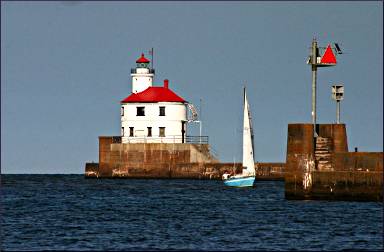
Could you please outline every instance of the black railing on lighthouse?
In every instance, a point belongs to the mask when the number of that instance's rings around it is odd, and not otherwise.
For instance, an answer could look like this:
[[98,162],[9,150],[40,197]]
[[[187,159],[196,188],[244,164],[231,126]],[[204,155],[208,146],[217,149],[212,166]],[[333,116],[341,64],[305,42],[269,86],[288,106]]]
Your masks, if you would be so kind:
[[[137,73],[137,69],[135,68],[131,68],[131,72],[132,74],[136,74]],[[154,74],[155,74],[155,69],[149,69],[149,73]]]
[[[208,144],[209,142],[209,137],[207,136],[184,136],[184,140],[182,135],[175,135],[177,136],[156,137],[147,137],[143,136],[137,137],[127,137],[127,143],[145,143],[149,142],[154,143],[180,143],[201,144]],[[122,137],[120,136],[113,136],[112,139],[112,143],[122,143]]]
[[185,142],[187,143],[200,144],[198,143],[204,144],[208,144],[209,140],[209,137],[207,136],[186,136],[185,138]]

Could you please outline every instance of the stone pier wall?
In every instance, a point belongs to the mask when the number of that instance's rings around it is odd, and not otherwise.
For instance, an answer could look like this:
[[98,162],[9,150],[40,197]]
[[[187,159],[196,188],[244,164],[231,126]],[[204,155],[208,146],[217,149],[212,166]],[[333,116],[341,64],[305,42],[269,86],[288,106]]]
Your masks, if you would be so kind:
[[376,201],[383,201],[383,152],[348,152],[347,136],[345,124],[321,124],[317,126],[318,138],[313,137],[313,124],[288,124],[288,130],[287,149],[285,179],[285,197],[288,199],[314,199],[337,200]]
[[[86,164],[85,173],[85,177],[111,178],[175,178],[198,179],[221,179],[222,174],[226,171],[232,171],[238,173],[242,171],[242,163],[221,163],[212,155],[208,144],[185,144],[177,143],[173,144],[157,143],[145,143],[124,144],[120,143],[118,138],[110,137],[99,137],[99,164],[91,163]],[[284,163],[256,163],[257,173],[256,178],[261,179],[282,180],[284,177]]]

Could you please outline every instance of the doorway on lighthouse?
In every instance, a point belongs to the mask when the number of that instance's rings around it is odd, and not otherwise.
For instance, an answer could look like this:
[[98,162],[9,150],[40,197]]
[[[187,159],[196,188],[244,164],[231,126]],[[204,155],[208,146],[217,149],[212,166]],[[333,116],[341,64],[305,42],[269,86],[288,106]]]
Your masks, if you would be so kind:
[[181,131],[182,135],[182,143],[185,143],[185,134],[186,130],[185,129],[186,125],[186,121],[182,121],[182,127]]

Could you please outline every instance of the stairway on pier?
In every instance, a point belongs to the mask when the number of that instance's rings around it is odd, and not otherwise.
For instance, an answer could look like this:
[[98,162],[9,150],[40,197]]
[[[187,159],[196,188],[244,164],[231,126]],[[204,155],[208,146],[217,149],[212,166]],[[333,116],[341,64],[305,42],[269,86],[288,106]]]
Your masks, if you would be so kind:
[[317,165],[317,169],[321,171],[329,171],[333,170],[332,163],[332,140],[331,138],[317,137],[316,139],[315,158]]

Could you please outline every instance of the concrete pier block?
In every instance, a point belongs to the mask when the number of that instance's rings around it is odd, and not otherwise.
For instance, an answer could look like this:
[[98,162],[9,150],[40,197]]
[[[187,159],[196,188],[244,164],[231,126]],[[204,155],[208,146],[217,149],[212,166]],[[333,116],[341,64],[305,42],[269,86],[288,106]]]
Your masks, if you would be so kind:
[[[87,163],[85,169],[85,176],[89,178],[177,178],[200,179],[221,179],[222,174],[226,171],[232,171],[235,173],[242,173],[242,163],[220,163],[215,156],[211,154],[209,144],[165,143],[137,143],[123,144],[120,137],[115,137],[99,136],[99,164]],[[284,180],[285,163],[256,163],[257,170],[256,179]]]
[[313,199],[336,200],[375,201],[383,201],[383,152],[348,152],[347,136],[345,124],[320,124],[316,125],[317,130],[319,137],[313,138],[313,124],[288,124],[288,130],[287,149],[285,177],[285,195],[286,199]]

